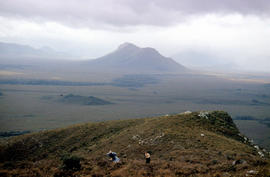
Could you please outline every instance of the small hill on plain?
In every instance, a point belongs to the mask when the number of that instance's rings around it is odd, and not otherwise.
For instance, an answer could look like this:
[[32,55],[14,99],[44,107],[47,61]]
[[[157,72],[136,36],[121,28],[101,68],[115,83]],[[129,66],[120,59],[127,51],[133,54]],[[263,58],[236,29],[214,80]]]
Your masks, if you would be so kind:
[[112,104],[111,102],[92,96],[87,96],[89,97],[79,95],[67,94],[69,95],[61,96],[62,97],[58,100],[64,103],[76,104],[87,105],[103,105]]

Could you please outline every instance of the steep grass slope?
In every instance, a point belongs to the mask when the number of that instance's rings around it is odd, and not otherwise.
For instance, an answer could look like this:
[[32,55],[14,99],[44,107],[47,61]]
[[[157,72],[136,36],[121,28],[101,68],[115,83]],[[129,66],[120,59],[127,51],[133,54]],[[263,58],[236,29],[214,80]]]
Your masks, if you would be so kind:
[[[6,144],[1,146],[0,172],[0,176],[247,176],[269,176],[269,154],[250,144],[246,138],[240,135],[238,130],[231,118],[227,113],[219,111],[212,112],[198,112],[159,117],[141,119],[110,121],[106,122],[82,124],[60,129],[19,136],[11,139]],[[110,149],[118,153],[121,162],[116,164],[109,162],[106,154]],[[65,159],[74,159],[73,163],[80,162],[81,167],[75,168],[67,168]],[[152,164],[146,165],[144,161],[144,151],[151,151]]]

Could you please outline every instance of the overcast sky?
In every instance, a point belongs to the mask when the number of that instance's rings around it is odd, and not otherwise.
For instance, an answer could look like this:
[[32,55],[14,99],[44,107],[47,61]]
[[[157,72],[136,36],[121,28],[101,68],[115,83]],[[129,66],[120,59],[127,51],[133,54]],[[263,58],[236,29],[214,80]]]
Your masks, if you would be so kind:
[[49,46],[59,51],[68,51],[87,58],[93,58],[101,56],[115,49],[119,45],[124,42],[131,42],[139,46],[144,47],[150,46],[157,49],[162,54],[166,56],[176,56],[177,54],[189,51],[195,51],[209,54],[220,60],[235,64],[240,68],[250,70],[270,71],[270,52],[269,48],[270,44],[270,0],[0,0],[0,41],[31,45],[35,47]]

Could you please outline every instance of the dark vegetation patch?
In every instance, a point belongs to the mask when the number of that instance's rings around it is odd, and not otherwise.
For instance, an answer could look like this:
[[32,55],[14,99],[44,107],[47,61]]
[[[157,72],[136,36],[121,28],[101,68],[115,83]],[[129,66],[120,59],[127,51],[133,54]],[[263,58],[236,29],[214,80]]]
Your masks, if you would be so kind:
[[159,81],[156,76],[148,75],[124,75],[124,76],[113,80],[112,82],[76,82],[68,81],[54,80],[50,80],[22,79],[4,79],[0,80],[0,84],[19,85],[40,85],[47,86],[45,85],[54,86],[107,86],[128,87],[133,87],[137,88],[138,87],[142,87],[149,84],[155,84],[159,82]]
[[259,120],[257,118],[250,116],[238,116],[234,117],[234,120]]
[[36,116],[32,114],[31,114],[26,114],[21,117],[26,118],[32,118]]
[[266,121],[268,122],[261,122],[270,128],[270,121]]
[[83,96],[77,95],[69,94],[65,96],[61,96],[60,101],[66,103],[78,104],[85,105],[106,105],[111,104],[113,103],[108,101],[92,96]]
[[251,120],[256,121],[260,123],[265,125],[270,128],[270,118],[257,118],[250,116],[237,116],[233,118],[235,119],[233,120]]
[[263,106],[270,105],[270,104],[256,99],[251,99],[250,101],[248,100],[235,100],[219,99],[199,99],[201,100],[197,100],[196,103],[201,104],[206,104],[223,105],[242,105],[259,106]]
[[247,97],[253,97],[266,99],[264,98],[270,98],[270,95],[265,93],[253,93],[252,91],[248,90],[240,89],[236,89],[236,92],[233,93],[236,95]]
[[21,135],[26,134],[31,132],[29,131],[9,131],[5,132],[0,132],[0,137],[8,137]]
[[63,155],[61,158],[63,164],[62,164],[63,169],[67,170],[71,170],[75,171],[80,170],[81,166],[80,162],[81,160],[81,158],[77,156],[72,156],[65,154],[67,155]]
[[21,114],[23,115],[19,114],[15,114],[17,115],[6,115],[5,118],[9,119],[7,118],[18,119],[24,119],[27,118],[25,119],[34,118],[37,116],[33,114]]
[[119,78],[113,80],[112,85],[120,87],[142,87],[146,85],[152,84],[156,84],[160,81],[159,80],[156,76],[150,75],[124,75],[123,77]]
[[55,97],[51,95],[45,95],[47,96],[42,96],[41,99],[48,100],[54,99]]
[[20,85],[42,85],[59,86],[96,86],[109,85],[108,83],[104,83],[90,82],[73,82],[69,81],[51,80],[43,80],[25,79],[12,79],[8,80],[0,80],[0,84]]
[[0,96],[3,96],[3,94],[4,93],[0,92]]
[[257,97],[264,98],[270,98],[270,95],[266,94],[257,94]]
[[270,105],[269,103],[263,102],[259,100],[255,99],[252,99],[251,101],[251,105],[255,105],[259,106],[263,105],[262,106],[266,105]]
[[270,118],[266,118],[258,120],[258,122],[264,124],[270,128]]
[[248,104],[247,102],[240,100],[233,100],[217,99],[204,99],[196,101],[196,103],[203,104],[208,104],[223,105],[239,105]]

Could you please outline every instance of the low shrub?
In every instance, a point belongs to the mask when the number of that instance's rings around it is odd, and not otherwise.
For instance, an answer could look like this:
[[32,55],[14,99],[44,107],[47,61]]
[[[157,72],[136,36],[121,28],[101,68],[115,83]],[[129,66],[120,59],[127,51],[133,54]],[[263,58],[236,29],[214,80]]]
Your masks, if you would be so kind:
[[62,158],[63,164],[63,168],[67,170],[71,170],[76,171],[81,169],[81,163],[80,165],[81,158],[76,156],[63,156]]

